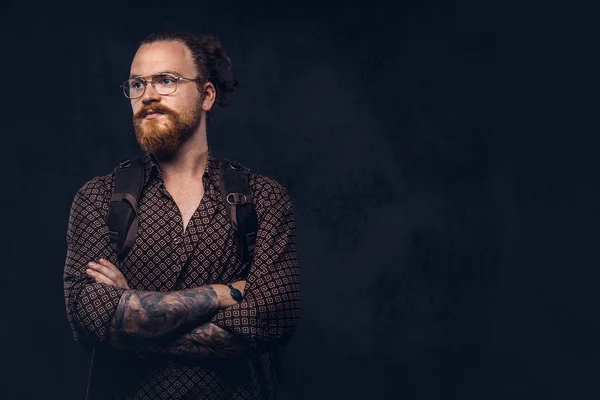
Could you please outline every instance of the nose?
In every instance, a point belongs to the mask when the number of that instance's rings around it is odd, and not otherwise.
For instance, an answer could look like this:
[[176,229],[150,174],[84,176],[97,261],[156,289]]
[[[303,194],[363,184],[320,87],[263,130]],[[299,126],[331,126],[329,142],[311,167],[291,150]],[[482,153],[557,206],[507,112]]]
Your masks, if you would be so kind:
[[155,90],[152,84],[148,83],[146,86],[142,99],[143,104],[149,104],[151,103],[160,101],[161,97]]

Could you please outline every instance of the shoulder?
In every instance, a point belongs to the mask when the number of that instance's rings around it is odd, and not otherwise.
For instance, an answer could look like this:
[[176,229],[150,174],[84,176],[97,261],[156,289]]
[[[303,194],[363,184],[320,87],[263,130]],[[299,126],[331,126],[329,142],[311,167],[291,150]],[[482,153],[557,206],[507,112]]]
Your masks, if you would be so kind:
[[251,171],[249,175],[249,183],[251,194],[258,212],[273,208],[282,210],[287,209],[291,209],[292,205],[292,199],[287,189],[283,184],[268,176],[261,174],[255,173]]
[[111,196],[114,184],[114,171],[108,174],[94,177],[83,184],[77,191],[74,198],[73,203],[75,205],[79,203],[96,206],[97,208],[101,208],[105,205],[107,206]]
[[75,235],[79,235],[83,230],[92,229],[102,229],[106,227],[103,221],[108,209],[112,180],[111,174],[106,175],[97,176],[84,183],[77,191],[72,202],[69,217],[69,227],[67,233],[67,240],[72,239]]

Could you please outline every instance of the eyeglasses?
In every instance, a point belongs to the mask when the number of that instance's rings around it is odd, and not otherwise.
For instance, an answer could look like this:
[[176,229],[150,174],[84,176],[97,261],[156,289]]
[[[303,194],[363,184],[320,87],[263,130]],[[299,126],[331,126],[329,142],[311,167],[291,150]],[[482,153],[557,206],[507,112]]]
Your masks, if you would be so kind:
[[177,88],[177,82],[181,80],[197,82],[201,79],[197,78],[194,79],[181,77],[168,73],[164,73],[157,75],[152,75],[150,81],[147,81],[141,77],[132,78],[125,81],[119,86],[121,86],[126,97],[130,99],[136,99],[141,97],[145,92],[148,82],[150,82],[157,93],[161,95],[166,95],[174,93]]

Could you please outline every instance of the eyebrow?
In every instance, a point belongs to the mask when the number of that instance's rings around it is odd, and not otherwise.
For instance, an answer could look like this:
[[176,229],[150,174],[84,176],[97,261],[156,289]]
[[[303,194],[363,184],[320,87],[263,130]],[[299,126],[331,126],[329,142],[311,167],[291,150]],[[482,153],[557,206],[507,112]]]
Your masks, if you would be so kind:
[[[164,70],[156,74],[152,74],[154,75],[158,75],[167,73],[175,75],[180,77],[183,76],[179,73],[175,71],[171,70]],[[129,77],[129,79],[136,78],[140,78],[143,76],[139,75],[131,74]]]

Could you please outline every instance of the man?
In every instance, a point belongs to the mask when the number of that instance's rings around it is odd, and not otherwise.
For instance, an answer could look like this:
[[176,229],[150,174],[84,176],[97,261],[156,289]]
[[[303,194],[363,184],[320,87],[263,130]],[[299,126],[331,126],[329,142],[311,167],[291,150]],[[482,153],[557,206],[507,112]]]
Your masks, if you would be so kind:
[[[220,42],[214,37],[170,32],[151,36],[142,42],[131,64],[130,77],[123,85],[125,95],[130,98],[136,138],[144,152],[145,179],[139,202],[139,224],[137,240],[119,267],[115,250],[111,247],[108,227],[105,221],[115,181],[115,174],[96,177],[84,184],[75,195],[70,214],[67,236],[68,247],[64,277],[66,309],[75,338],[93,352],[87,391],[87,399],[276,399],[278,383],[277,351],[292,335],[299,319],[299,270],[295,240],[295,225],[290,196],[284,187],[270,178],[252,173],[249,178],[250,193],[255,204],[258,222],[254,256],[249,263],[242,263],[239,254],[239,244],[224,205],[219,185],[220,163],[213,155],[207,143],[207,120],[214,103],[224,106],[236,83],[231,74],[230,62]],[[238,289],[244,298],[234,298],[234,289]]]

